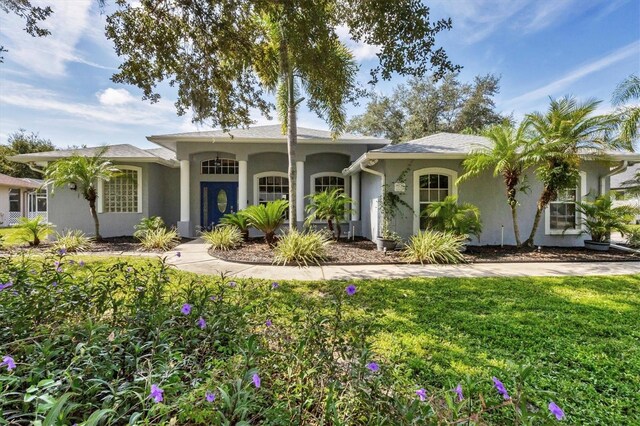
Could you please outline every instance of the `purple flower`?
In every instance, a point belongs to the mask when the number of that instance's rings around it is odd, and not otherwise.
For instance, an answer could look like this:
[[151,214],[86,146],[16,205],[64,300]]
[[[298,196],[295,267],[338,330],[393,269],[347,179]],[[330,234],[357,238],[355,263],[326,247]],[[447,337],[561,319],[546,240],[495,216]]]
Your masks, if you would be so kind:
[[176,253],[176,257],[180,258],[181,256],[181,252],[179,251],[177,252]]
[[56,269],[56,273],[57,272],[59,273],[63,271],[62,267],[57,267]]
[[272,326],[272,322],[271,319],[267,319],[265,323],[265,324],[267,327],[271,327]]
[[419,397],[420,401],[424,402],[426,400],[427,394],[425,389],[423,388],[421,388],[415,391],[415,392],[418,397]]
[[214,295],[215,296],[211,296],[210,299],[210,300],[215,302],[216,301],[218,300],[218,296]]
[[54,265],[57,269],[60,265],[60,262],[59,261],[55,261],[54,264]]
[[506,400],[510,399],[510,397],[506,389],[501,381],[495,377],[491,377],[497,390],[504,398]]
[[80,260],[78,264],[80,267],[84,267],[85,266],[85,262],[81,260],[81,262]]
[[380,367],[379,366],[376,362],[371,362],[367,364],[366,365],[366,366],[370,371],[375,372],[379,371]]
[[206,320],[205,322],[204,318],[200,317],[197,321],[197,325],[202,329],[204,329],[206,326]]
[[163,395],[164,391],[157,385],[152,383],[149,397],[153,399],[156,403],[162,402],[163,400]]
[[67,252],[66,248],[60,248],[58,251],[58,252],[60,256],[64,256]]
[[128,273],[130,273],[134,270],[133,269],[132,267],[128,267],[127,270]]
[[274,290],[278,288],[279,287],[279,283],[277,282],[272,282],[271,287],[272,290]]
[[7,355],[3,357],[2,362],[1,364],[0,362],[0,366],[6,366],[8,371],[10,371],[16,368],[16,365],[14,360],[11,356]]
[[564,412],[555,402],[551,401],[549,404],[548,408],[551,413],[555,416],[557,420],[561,420],[565,418],[565,414]]
[[464,399],[463,392],[461,384],[458,384],[456,388],[454,390],[456,393],[459,401],[461,401]]
[[228,283],[231,288],[235,288],[237,284],[235,281],[231,281]]
[[189,315],[191,311],[192,307],[190,304],[186,303],[182,306],[181,311],[181,313],[185,315]]
[[260,388],[261,384],[261,380],[258,374],[256,373],[254,373],[252,377],[253,384],[254,384],[256,388]]
[[347,295],[352,296],[356,293],[356,286],[352,284],[348,286],[347,286],[345,290],[347,294]]
[[53,281],[52,284],[52,286],[56,287],[58,286],[58,282],[57,281]]
[[0,291],[8,288],[14,285],[12,281],[10,281],[4,284],[0,284]]
[[215,397],[215,393],[207,391],[205,395],[205,397],[206,401],[211,403],[215,401],[216,395]]

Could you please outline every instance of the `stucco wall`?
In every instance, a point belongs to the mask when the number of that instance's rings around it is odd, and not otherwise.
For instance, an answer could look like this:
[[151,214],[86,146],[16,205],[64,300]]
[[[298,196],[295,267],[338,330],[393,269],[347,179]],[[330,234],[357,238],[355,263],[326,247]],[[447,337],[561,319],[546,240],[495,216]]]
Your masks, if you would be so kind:
[[9,218],[9,188],[4,186],[0,186],[0,227],[4,227],[8,226]]
[[[501,232],[504,225],[504,244],[510,245],[515,244],[510,210],[507,205],[504,185],[500,178],[494,178],[489,172],[460,184],[458,188],[459,202],[469,202],[480,208],[483,224],[483,231],[478,242],[475,238],[471,244],[496,245],[501,244]],[[460,160],[414,160],[410,163],[406,160],[381,160],[388,184],[392,185],[409,163],[410,167],[406,182],[406,191],[400,198],[415,209],[404,218],[398,218],[392,226],[405,239],[414,233],[414,214],[418,213],[414,203],[414,171],[431,167],[450,169],[461,175],[463,171]],[[518,209],[521,239],[524,240],[528,237],[536,210],[536,202],[542,188],[541,184],[532,173],[527,173],[530,190],[528,194],[518,193],[520,204]],[[579,245],[589,236],[581,235],[545,235],[545,218],[543,214],[535,239],[536,244],[548,246],[564,246]],[[600,162],[583,162],[583,169],[587,174],[587,193],[598,194],[600,177],[608,172],[608,164]],[[376,194],[367,195],[366,188],[369,184],[364,175],[362,182],[363,209]],[[363,231],[368,229],[364,222],[366,216],[363,214]]]
[[[382,182],[381,177],[367,172],[363,171],[359,173],[360,177],[360,200],[361,216],[360,214],[361,224],[360,231],[362,236],[374,240],[376,236],[374,233],[377,228],[376,223],[378,221],[379,215],[371,208],[376,199],[379,200],[382,193]],[[369,168],[381,172],[383,169],[379,163]]]
[[[115,165],[123,165],[136,166],[142,168],[142,186],[141,213],[99,213],[100,229],[102,237],[110,237],[132,235],[135,225],[139,223],[142,218],[152,215],[160,215],[164,217],[165,211],[176,218],[177,214],[173,212],[171,208],[165,210],[167,199],[177,203],[174,193],[177,192],[179,178],[173,169],[151,163],[115,163]],[[73,191],[65,187],[59,187],[49,194],[49,221],[56,225],[56,231],[60,232],[73,229],[80,229],[88,235],[94,235],[94,226],[88,203],[78,191]],[[150,189],[153,191],[151,195],[154,201],[150,201]],[[169,224],[174,224],[168,219],[164,219]],[[168,184],[177,189],[171,189]]]

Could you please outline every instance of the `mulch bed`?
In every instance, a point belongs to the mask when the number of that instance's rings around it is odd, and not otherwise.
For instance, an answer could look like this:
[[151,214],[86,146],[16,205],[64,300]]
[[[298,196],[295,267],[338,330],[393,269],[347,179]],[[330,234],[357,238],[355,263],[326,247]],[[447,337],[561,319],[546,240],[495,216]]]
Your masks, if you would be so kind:
[[[469,246],[464,254],[465,259],[470,263],[499,263],[522,262],[584,262],[607,261],[640,261],[640,256],[635,254],[612,249],[608,252],[597,252],[582,248],[542,247],[540,251],[536,249],[518,249],[513,246]],[[399,251],[395,251],[384,253],[377,250],[375,243],[365,239],[357,239],[353,241],[342,240],[331,245],[329,251],[329,259],[324,264],[342,265],[347,264],[394,264],[403,263]],[[210,255],[219,259],[233,262],[259,264],[273,264],[273,252],[264,242],[262,238],[257,238],[243,244],[239,249],[227,251],[219,251],[209,250]]]
[[[163,253],[163,250],[146,250],[141,247],[138,240],[131,236],[122,236],[120,237],[115,237],[103,238],[102,241],[92,243],[90,248],[83,253],[85,254],[111,252],[136,252],[159,253]],[[44,252],[52,249],[52,244],[44,242],[37,247],[30,247],[26,245],[22,246],[15,246],[10,249],[12,250],[28,250],[38,252]],[[186,238],[182,238],[178,245],[193,240]]]

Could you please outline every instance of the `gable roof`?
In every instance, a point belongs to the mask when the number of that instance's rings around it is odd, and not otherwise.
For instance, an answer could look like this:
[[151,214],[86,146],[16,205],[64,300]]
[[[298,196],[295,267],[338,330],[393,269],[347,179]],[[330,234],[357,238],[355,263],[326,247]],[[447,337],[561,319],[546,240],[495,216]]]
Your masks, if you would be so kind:
[[633,165],[629,166],[624,172],[611,176],[610,181],[610,185],[611,189],[617,189],[632,188],[640,185],[635,180],[636,176],[640,175],[640,163]]
[[[120,161],[149,162],[156,163],[171,167],[177,167],[178,163],[175,159],[175,153],[165,148],[142,149],[129,144],[118,144],[116,145],[107,145],[104,157],[111,160]],[[9,157],[10,160],[23,163],[38,162],[47,162],[69,157],[73,155],[88,156],[96,155],[99,151],[106,147],[90,147],[85,148],[22,154]]]
[[[224,142],[267,143],[286,143],[287,135],[282,133],[282,128],[280,124],[276,124],[228,130],[230,131],[217,130],[148,136],[147,140],[175,151],[178,142]],[[343,133],[333,140],[331,131],[298,127],[297,132],[298,143],[314,143],[318,144],[331,143],[387,145],[391,142],[387,139],[348,133]]]
[[17,178],[9,176],[5,174],[0,174],[0,186],[5,186],[13,188],[21,188],[36,189],[41,186],[41,181],[33,179]]

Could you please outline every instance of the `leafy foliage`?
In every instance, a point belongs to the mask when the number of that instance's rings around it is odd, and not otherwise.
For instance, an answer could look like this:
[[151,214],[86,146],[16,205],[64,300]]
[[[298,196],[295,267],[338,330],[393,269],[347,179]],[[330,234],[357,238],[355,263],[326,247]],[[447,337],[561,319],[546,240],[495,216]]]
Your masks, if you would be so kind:
[[405,248],[402,253],[402,257],[408,262],[415,262],[437,264],[449,264],[464,263],[464,258],[461,252],[466,236],[448,232],[427,230],[420,231],[415,235],[411,236]]
[[319,265],[327,259],[327,249],[330,242],[329,238],[325,232],[319,231],[309,231],[302,233],[296,230],[290,230],[279,239],[274,249],[274,263],[281,264],[295,263],[299,266],[308,266],[311,264],[315,264]]
[[461,83],[456,73],[449,73],[439,84],[437,78],[427,77],[410,79],[408,83],[397,86],[391,96],[373,95],[363,114],[352,118],[348,126],[348,130],[364,134],[388,138],[394,143],[398,143],[427,136],[439,132],[465,132],[478,133],[488,126],[500,123],[507,119],[496,112],[493,98],[499,91],[499,77],[493,75],[477,76],[472,84]]
[[[30,0],[2,0],[0,3],[0,10],[6,13],[14,14],[26,22],[24,30],[33,37],[44,37],[50,34],[49,30],[40,26],[40,21],[44,21],[53,12],[50,6],[41,7],[32,5]],[[5,51],[4,46],[0,46],[0,54]],[[2,63],[4,58],[0,55],[0,63]],[[99,0],[102,2],[105,0]]]
[[157,216],[151,216],[142,218],[139,224],[134,226],[135,230],[133,236],[138,239],[143,239],[146,234],[150,231],[156,231],[160,229],[166,229],[166,225],[161,217]]
[[275,234],[278,229],[285,221],[285,214],[289,206],[288,200],[277,200],[268,203],[257,205],[253,205],[246,208],[243,212],[247,219],[247,223],[264,233],[266,242],[271,246],[275,243]]
[[120,171],[117,167],[114,167],[110,161],[104,158],[108,148],[106,147],[97,152],[94,156],[89,157],[76,154],[66,158],[63,158],[52,163],[45,169],[44,176],[46,185],[51,185],[53,196],[55,188],[71,184],[75,184],[78,190],[84,199],[88,201],[92,217],[94,221],[95,235],[96,240],[101,240],[99,228],[99,219],[96,208],[97,194],[97,185],[99,181],[107,181],[119,175]]
[[[637,74],[632,74],[618,85],[613,95],[613,104],[619,107],[616,112],[620,120],[619,127],[621,139],[630,143],[637,142],[640,126],[640,108],[637,104],[637,101],[640,100],[640,76]],[[637,105],[628,104],[635,100]]]
[[48,222],[41,216],[37,216],[31,220],[25,217],[20,217],[14,227],[18,230],[19,234],[16,236],[21,240],[28,243],[31,246],[38,246],[41,241],[53,233],[54,225]]
[[346,195],[341,188],[327,190],[306,196],[310,201],[306,208],[308,215],[306,221],[307,227],[317,220],[326,220],[330,232],[335,235],[336,240],[340,239],[341,233],[341,223],[347,215],[353,212],[352,206],[354,205],[354,200]]
[[635,219],[635,215],[640,214],[640,209],[626,205],[613,207],[613,200],[611,194],[596,197],[593,201],[576,201],[576,210],[585,216],[584,225],[594,242],[605,242],[609,240],[611,231],[618,231],[624,235],[628,232],[630,223]]
[[175,229],[159,228],[157,229],[147,231],[140,239],[140,245],[146,250],[157,250],[166,251],[177,245],[180,241],[180,237]]
[[431,229],[442,232],[449,232],[461,236],[467,237],[472,235],[479,239],[482,229],[482,225],[480,217],[480,212],[477,206],[469,203],[458,203],[458,197],[451,195],[446,197],[443,201],[430,203],[420,214],[426,218],[427,226]]
[[19,178],[26,178],[41,179],[41,174],[31,169],[28,165],[10,161],[8,157],[20,154],[24,154],[49,151],[57,149],[50,140],[42,138],[36,133],[27,133],[25,129],[21,129],[8,136],[7,145],[0,145],[0,173]]
[[632,247],[636,248],[640,248],[640,225],[630,225],[627,230],[627,244],[628,244]]
[[226,226],[231,226],[235,227],[239,230],[242,235],[244,241],[247,241],[249,236],[249,224],[246,216],[242,211],[238,211],[240,212],[226,214],[220,219],[220,224]]
[[91,246],[92,240],[91,238],[86,236],[82,230],[68,230],[61,234],[57,232],[53,246],[54,250],[62,250],[70,253],[81,252],[87,250]]
[[241,245],[243,238],[240,230],[234,226],[218,226],[210,231],[206,231],[201,234],[201,236],[206,242],[211,244],[213,250],[221,250],[225,251],[234,249]]

